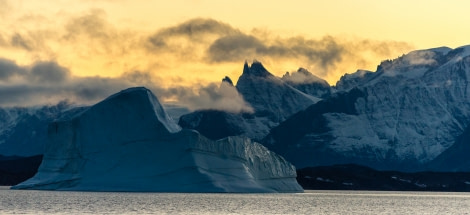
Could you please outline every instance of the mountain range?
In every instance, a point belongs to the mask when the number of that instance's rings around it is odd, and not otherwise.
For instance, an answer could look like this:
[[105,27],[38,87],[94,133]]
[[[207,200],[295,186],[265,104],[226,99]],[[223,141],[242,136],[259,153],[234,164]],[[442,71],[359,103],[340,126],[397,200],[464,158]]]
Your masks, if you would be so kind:
[[[470,89],[469,85],[470,71],[470,45],[453,49],[445,47],[414,51],[395,59],[382,61],[375,71],[358,70],[354,73],[345,75],[333,86],[326,88],[318,88],[323,81],[315,79],[309,83],[295,84],[284,78],[275,78],[256,61],[250,67],[245,64],[244,71],[236,86],[247,102],[255,108],[255,114],[241,114],[222,117],[215,121],[210,120],[215,111],[201,111],[182,116],[180,125],[198,130],[204,134],[212,131],[200,129],[206,126],[209,121],[213,127],[236,128],[237,134],[243,134],[260,141],[267,147],[283,156],[298,168],[353,163],[384,170],[416,171],[421,170],[448,171],[470,171],[470,165],[465,165],[468,160],[464,149],[468,147],[468,129],[470,113]],[[264,117],[270,126],[266,128],[244,123],[249,116],[251,120]],[[300,102],[290,107],[289,100],[306,101],[304,94],[313,102],[306,108],[307,102]],[[208,118],[202,121],[193,121],[191,125],[187,119],[196,115]],[[260,140],[260,135],[252,135],[258,131],[264,131],[268,129],[269,133]],[[319,89],[313,92],[304,89]],[[298,72],[307,73],[302,68]],[[275,88],[273,79],[277,81]],[[300,107],[300,111],[292,107]],[[275,116],[289,116],[284,118]]]
[[[375,71],[359,70],[350,74],[345,74],[333,87],[303,68],[278,78],[271,73],[259,61],[254,61],[251,65],[245,62],[242,73],[235,86],[228,76],[223,80],[232,85],[252,108],[252,112],[235,113],[218,110],[200,110],[180,116],[178,124],[182,127],[196,130],[213,141],[230,136],[243,135],[261,143],[269,149],[281,155],[298,168],[344,164],[358,164],[382,170],[413,171],[429,170],[438,171],[470,171],[470,158],[465,154],[470,147],[470,45],[453,49],[445,47],[413,51],[395,59],[382,61]],[[44,125],[72,109],[64,107],[46,117],[35,117],[29,111],[23,111],[26,117],[13,119],[10,112],[0,111],[0,117],[4,123],[0,125],[0,155],[18,155],[22,156],[40,154],[40,149],[31,150],[25,145],[41,139],[25,133],[27,129],[20,129],[39,121]]]

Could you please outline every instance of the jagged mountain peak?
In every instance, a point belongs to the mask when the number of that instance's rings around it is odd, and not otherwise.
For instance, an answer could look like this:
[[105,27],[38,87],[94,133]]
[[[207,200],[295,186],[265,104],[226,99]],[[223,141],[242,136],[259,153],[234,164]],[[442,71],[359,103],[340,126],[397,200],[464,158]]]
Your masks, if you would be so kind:
[[310,76],[315,76],[311,73],[306,69],[302,67],[301,67],[296,71],[299,73]]
[[243,73],[238,80],[236,87],[239,92],[243,97],[254,109],[257,114],[269,115],[272,120],[277,123],[296,112],[303,109],[316,102],[321,99],[308,95],[296,89],[284,81],[268,72],[262,64],[255,60],[249,67],[247,62],[245,62]]
[[301,67],[296,71],[291,73],[287,72],[283,75],[281,79],[286,82],[292,84],[305,84],[316,83],[329,87],[329,86],[328,82],[321,78],[315,75],[306,69]]
[[225,82],[232,86],[233,86],[233,81],[229,78],[231,77],[225,76],[222,80],[222,82]]
[[256,60],[254,60],[250,67],[247,61],[245,61],[243,72],[242,76],[243,75],[248,75],[260,77],[269,77],[273,76],[262,64],[262,63]]

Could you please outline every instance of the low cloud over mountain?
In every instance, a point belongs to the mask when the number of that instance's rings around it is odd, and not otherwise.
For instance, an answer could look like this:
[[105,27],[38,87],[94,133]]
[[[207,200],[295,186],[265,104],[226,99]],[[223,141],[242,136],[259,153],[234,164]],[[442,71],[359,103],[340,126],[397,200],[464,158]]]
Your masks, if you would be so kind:
[[[65,18],[60,21],[44,16],[31,14],[19,17],[9,25],[9,31],[0,31],[0,105],[32,105],[56,102],[65,99],[80,103],[92,103],[122,88],[138,85],[144,85],[150,88],[165,101],[182,104],[192,109],[209,108],[222,109],[230,111],[250,111],[251,107],[247,106],[239,95],[220,83],[221,78],[227,75],[235,79],[242,73],[242,65],[245,60],[260,59],[278,77],[288,71],[293,71],[300,67],[304,67],[318,76],[327,80],[332,84],[345,72],[351,72],[361,67],[375,66],[378,60],[401,54],[412,47],[409,43],[390,41],[376,41],[364,39],[345,39],[327,35],[318,39],[302,35],[283,36],[266,29],[241,29],[219,20],[200,18],[195,18],[170,26],[157,28],[149,32],[128,28],[121,28],[111,23],[105,10],[93,9],[80,14],[59,14]],[[8,3],[0,1],[0,5]]]

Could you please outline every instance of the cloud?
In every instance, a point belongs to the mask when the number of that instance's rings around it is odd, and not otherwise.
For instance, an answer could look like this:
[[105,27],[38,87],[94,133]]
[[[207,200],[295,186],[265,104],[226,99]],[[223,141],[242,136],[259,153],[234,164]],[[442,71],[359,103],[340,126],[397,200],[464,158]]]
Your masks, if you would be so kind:
[[19,66],[13,61],[6,59],[0,58],[0,106],[28,106],[35,105],[54,104],[65,99],[81,104],[89,104],[97,101],[112,93],[132,85],[126,81],[115,78],[89,77],[76,77],[72,75],[68,69],[52,61],[42,61],[26,66]]
[[193,42],[200,42],[204,41],[204,37],[211,35],[220,36],[236,34],[241,32],[227,24],[211,19],[195,18],[182,23],[172,27],[164,28],[158,31],[154,34],[149,37],[148,40],[150,43],[150,49],[155,48],[160,48],[169,46],[168,41],[175,37],[181,37],[189,39]]
[[178,98],[178,104],[183,106],[192,111],[204,109],[221,110],[236,113],[243,112],[248,113],[252,113],[253,109],[243,98],[238,92],[235,87],[225,82],[218,83],[213,83],[206,85],[187,87],[179,86],[181,87],[160,88],[155,86],[150,88],[159,98],[161,101],[170,100],[173,98]]
[[235,113],[244,112],[253,113],[253,108],[249,104],[245,102],[243,98],[238,92],[235,87],[231,85],[226,82],[221,82],[220,85],[212,84],[198,89],[198,95],[196,96],[189,94],[185,94],[188,96],[185,100],[190,109],[208,109],[221,110]]
[[436,58],[435,60],[436,55],[435,52],[426,50],[421,50],[419,51],[415,51],[411,52],[404,56],[404,61],[411,65],[432,65],[437,63]]
[[45,17],[44,24],[37,28],[29,27],[22,28],[18,26],[35,26],[33,15],[27,19],[19,19],[13,24],[16,28],[0,33],[0,56],[8,56],[25,66],[19,66],[13,61],[0,58],[0,89],[5,97],[0,97],[0,105],[24,105],[41,104],[69,98],[74,102],[93,103],[113,93],[130,86],[143,85],[151,89],[165,101],[174,101],[186,105],[192,110],[204,108],[224,109],[232,111],[249,111],[250,107],[244,102],[243,98],[230,88],[219,83],[219,79],[227,75],[234,77],[241,74],[243,61],[259,58],[275,74],[283,74],[299,67],[304,67],[320,77],[335,81],[346,72],[351,72],[363,66],[377,65],[380,61],[409,48],[409,44],[391,41],[377,41],[361,39],[348,39],[331,36],[316,38],[304,36],[291,36],[283,37],[267,30],[244,31],[221,21],[199,18],[193,19],[149,33],[130,29],[121,29],[109,22],[105,11],[97,9],[65,18],[65,22],[56,22],[52,19]]
[[70,72],[67,68],[60,66],[55,62],[38,62],[32,67],[29,77],[28,75],[29,80],[34,81],[32,82],[49,83],[58,83],[66,81],[70,76]]
[[25,70],[17,65],[14,61],[2,58],[0,58],[0,81],[7,81],[14,76],[23,75],[24,75],[25,71]]
[[163,29],[156,34],[156,36],[160,35],[161,36],[185,36],[193,38],[196,36],[200,36],[209,34],[224,35],[238,33],[239,31],[228,24],[211,19],[195,18],[196,19],[191,19],[176,26]]
[[20,48],[24,49],[28,51],[32,51],[33,50],[33,46],[31,43],[31,41],[29,41],[23,37],[23,36],[18,33],[15,33],[11,38],[11,44],[13,47]]
[[129,87],[136,86],[145,86],[150,89],[163,101],[178,98],[178,104],[186,107],[191,110],[206,109],[210,109],[223,110],[236,113],[241,112],[252,112],[253,110],[243,99],[242,97],[233,86],[225,82],[223,82],[219,85],[213,83],[208,85],[203,85],[188,87],[179,86],[167,88],[160,87],[160,83],[154,81],[150,72],[137,71],[127,72],[120,76],[115,78],[93,77],[77,77],[72,75],[68,69],[52,61],[44,62],[37,62],[30,66],[19,66],[13,61],[6,59],[0,58],[0,106],[24,106],[54,104],[66,99],[70,102],[80,104],[92,104],[101,100],[112,94]]
[[11,7],[7,0],[0,0],[0,17],[3,17],[9,13],[11,9]]
[[248,33],[222,22],[211,19],[203,19],[199,18],[189,20],[183,23],[160,30],[147,38],[146,49],[151,53],[166,57],[170,56],[187,61],[200,63],[202,62],[213,65],[243,62],[248,59],[261,59],[270,66],[279,67],[282,62],[290,62],[300,67],[304,67],[325,78],[336,79],[346,72],[350,72],[360,68],[375,66],[383,59],[395,54],[402,54],[401,50],[408,50],[413,47],[405,42],[387,41],[377,41],[365,39],[349,38],[342,38],[331,36],[325,36],[319,39],[300,36],[282,37],[273,32],[266,30],[262,31],[255,29]]
[[4,47],[7,46],[8,42],[4,39],[4,37],[1,33],[0,31],[0,47]]
[[251,58],[255,57],[259,53],[265,52],[268,48],[265,44],[255,37],[243,34],[240,34],[225,36],[218,39],[211,44],[207,51],[208,58],[209,62],[219,63],[220,62],[233,62],[235,61],[242,62],[241,59]]
[[77,39],[77,35],[85,35],[91,38],[108,39],[110,38],[110,24],[106,20],[106,14],[104,11],[95,9],[96,10],[92,10],[86,14],[72,19],[66,24],[65,28],[67,33],[63,38],[71,40]]
[[125,71],[138,70],[146,70],[147,64],[154,64],[155,61],[146,56],[142,33],[137,32],[125,29],[118,29],[108,21],[106,13],[103,10],[95,9],[79,15],[64,15],[64,19],[59,20],[55,20],[39,15],[32,14],[23,16],[18,19],[11,25],[12,29],[0,33],[0,56],[16,56],[16,60],[24,64],[30,64],[40,61],[54,61],[70,69],[71,73],[85,75],[118,76]]
[[70,76],[70,72],[67,68],[60,66],[55,62],[38,62],[34,64],[31,68],[27,67],[22,67],[16,64],[14,61],[2,58],[0,58],[0,81],[8,81],[15,77],[20,80],[25,80],[29,82],[38,83],[42,83],[46,84],[51,83],[58,83],[66,81]]
[[327,84],[324,80],[314,75],[307,70],[303,68],[299,68],[297,71],[291,72],[287,72],[282,76],[282,80],[283,80],[294,83],[314,83]]
[[121,75],[122,78],[132,83],[147,85],[151,85],[152,83],[152,78],[153,80],[152,74],[148,73],[150,72],[136,71],[129,71],[131,72],[126,72]]
[[107,21],[107,16],[104,10],[95,9],[81,16],[71,18],[64,26],[65,32],[61,37],[62,42],[67,45],[74,44],[73,48],[79,52],[82,58],[91,58],[91,56],[96,56],[113,57],[126,55],[130,51],[136,46],[141,46],[138,33],[125,30],[118,30],[112,24]]
[[346,62],[349,64],[356,64],[356,68],[370,63],[370,53],[376,58],[381,56],[386,57],[400,50],[404,50],[412,48],[409,44],[403,42],[385,41],[357,40],[350,41],[330,36],[326,36],[320,39],[310,39],[300,36],[283,38],[269,39],[269,37],[260,37],[240,33],[238,34],[221,37],[213,42],[207,50],[206,60],[211,63],[234,62],[241,62],[246,59],[262,58],[274,61],[294,61],[301,64],[297,66],[312,66],[317,73],[323,76],[338,72],[344,75],[345,71],[337,71],[339,67]]
[[278,58],[305,58],[311,63],[319,64],[323,68],[327,69],[331,66],[340,61],[345,51],[344,47],[343,47],[331,37],[325,37],[320,40],[308,40],[301,37],[296,37],[281,39],[279,38],[274,41],[270,41],[266,39],[256,37],[251,35],[239,34],[219,38],[215,42],[211,44],[207,52],[208,60],[211,62],[231,62],[235,61],[239,62],[248,57],[257,57],[255,56]]
[[63,88],[70,93],[76,102],[86,103],[90,104],[96,102],[105,98],[108,96],[121,90],[133,86],[132,84],[120,78],[113,78],[91,77],[84,78],[76,78],[70,82],[70,87]]
[[56,84],[36,83],[22,83],[6,84],[0,85],[0,106],[30,106],[55,104],[63,100],[67,100],[73,103],[84,105],[92,104],[107,97],[108,96],[121,90],[132,86],[131,84],[121,80],[112,78],[101,78],[97,77],[91,78],[77,78],[64,82],[54,83]]
[[147,36],[144,43],[145,49],[148,53],[159,56],[162,56],[168,60],[180,61],[181,60],[201,63],[204,62],[204,52],[213,41],[221,37],[241,33],[238,29],[234,28],[228,24],[211,19],[196,18],[170,27],[159,29],[153,34]]

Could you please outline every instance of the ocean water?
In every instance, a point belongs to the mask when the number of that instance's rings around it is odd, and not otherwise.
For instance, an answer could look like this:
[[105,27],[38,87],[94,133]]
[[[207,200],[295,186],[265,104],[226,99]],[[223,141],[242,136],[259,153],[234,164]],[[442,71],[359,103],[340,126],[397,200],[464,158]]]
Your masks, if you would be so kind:
[[189,193],[134,193],[112,192],[82,192],[11,190],[6,187],[0,187],[0,214],[470,214],[470,193],[415,192],[388,192],[366,191],[308,191],[304,193],[290,194],[211,194]]

